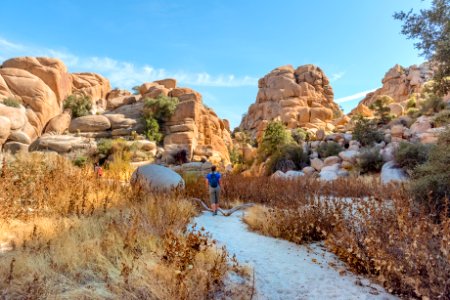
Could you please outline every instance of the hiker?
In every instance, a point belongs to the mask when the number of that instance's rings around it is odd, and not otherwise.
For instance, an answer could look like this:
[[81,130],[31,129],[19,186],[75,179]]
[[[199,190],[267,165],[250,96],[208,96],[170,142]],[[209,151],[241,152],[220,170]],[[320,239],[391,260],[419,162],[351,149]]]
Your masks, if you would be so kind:
[[97,161],[94,165],[94,171],[97,176],[98,177],[102,177],[103,175],[103,170],[101,166],[100,166],[98,162]]
[[221,174],[218,172],[216,172],[217,167],[213,165],[211,168],[211,173],[207,174],[206,178],[209,190],[210,199],[212,211],[213,211],[213,215],[217,215],[217,211],[219,207],[219,206],[220,184]]

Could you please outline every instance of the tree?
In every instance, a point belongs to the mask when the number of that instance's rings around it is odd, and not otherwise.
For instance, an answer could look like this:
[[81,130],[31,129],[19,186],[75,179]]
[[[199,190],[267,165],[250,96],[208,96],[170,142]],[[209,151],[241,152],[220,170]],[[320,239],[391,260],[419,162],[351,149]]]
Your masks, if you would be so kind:
[[378,130],[376,124],[371,120],[367,119],[362,116],[357,116],[356,119],[354,128],[353,132],[353,136],[356,140],[360,142],[362,146],[372,146],[373,144],[381,142],[384,138],[384,134]]
[[388,96],[385,95],[383,96],[378,97],[374,103],[370,105],[370,109],[374,110],[378,118],[378,123],[381,124],[386,124],[392,120],[393,118],[391,114],[390,113],[390,109],[388,105],[389,104],[393,102],[394,102],[392,98]]
[[92,101],[90,97],[85,95],[79,94],[75,94],[67,97],[64,102],[64,109],[70,109],[73,117],[75,118],[88,115],[91,113],[92,105]]
[[282,147],[292,142],[292,138],[290,134],[282,123],[278,121],[270,122],[264,132],[261,144],[259,150],[264,159],[270,156]]
[[150,98],[143,100],[145,101],[143,113],[143,117],[145,122],[145,133],[148,139],[159,142],[163,139],[163,135],[159,132],[164,122],[165,122],[174,114],[178,104],[179,103],[178,98],[165,96],[162,94],[155,98]]
[[434,76],[435,85],[434,86],[434,92],[438,95],[443,96],[450,92],[450,0],[433,0],[431,8],[422,10],[418,13],[413,13],[413,9],[408,12],[401,11],[394,14],[394,18],[404,22],[402,28],[402,34],[406,35],[409,39],[416,39],[419,41],[414,44],[416,48],[421,51],[421,55],[432,61],[436,65],[437,69]]

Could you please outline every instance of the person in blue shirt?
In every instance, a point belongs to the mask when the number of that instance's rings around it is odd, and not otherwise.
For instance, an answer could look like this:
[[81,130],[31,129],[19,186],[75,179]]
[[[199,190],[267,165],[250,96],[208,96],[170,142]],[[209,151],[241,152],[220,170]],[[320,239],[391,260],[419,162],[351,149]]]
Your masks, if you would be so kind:
[[221,174],[220,173],[216,171],[217,167],[213,165],[211,168],[211,173],[207,174],[206,177],[209,191],[211,206],[213,213],[213,215],[217,215],[217,211],[219,207],[220,185]]

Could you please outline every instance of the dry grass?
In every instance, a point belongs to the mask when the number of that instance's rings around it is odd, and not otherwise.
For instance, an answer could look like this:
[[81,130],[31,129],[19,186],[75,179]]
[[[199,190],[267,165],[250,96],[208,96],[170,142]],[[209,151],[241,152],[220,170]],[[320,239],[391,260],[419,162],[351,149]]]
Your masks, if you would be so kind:
[[229,258],[225,249],[218,248],[204,231],[186,230],[196,212],[192,204],[176,195],[146,195],[139,191],[131,190],[129,186],[96,178],[90,169],[77,169],[62,157],[32,153],[8,162],[1,172],[0,188],[2,192],[0,196],[0,299],[41,299],[45,298],[70,299],[208,299],[225,292],[224,283],[229,272],[239,272],[240,267]]
[[268,178],[239,178],[228,177],[225,183],[228,196],[236,198],[240,189],[245,200],[261,204],[249,209],[245,220],[249,227],[264,234],[285,239],[298,243],[323,240],[328,249],[335,253],[356,272],[370,276],[383,285],[390,291],[406,298],[448,299],[450,292],[450,219],[446,217],[447,212],[443,212],[440,221],[436,222],[436,217],[427,213],[414,205],[409,194],[404,186],[381,186],[377,180],[341,180],[330,184],[308,179],[288,181],[272,180]]

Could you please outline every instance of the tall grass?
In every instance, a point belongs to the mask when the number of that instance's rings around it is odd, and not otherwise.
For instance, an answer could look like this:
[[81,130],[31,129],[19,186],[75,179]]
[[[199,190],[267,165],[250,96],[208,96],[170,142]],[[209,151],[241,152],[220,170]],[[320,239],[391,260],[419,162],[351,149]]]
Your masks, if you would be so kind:
[[0,299],[40,299],[45,298],[68,299],[209,299],[224,289],[226,276],[232,267],[225,249],[218,248],[204,231],[188,230],[187,226],[197,212],[191,203],[174,194],[149,195],[116,182],[97,178],[90,168],[78,169],[61,157],[32,153],[7,162],[1,171],[0,193]]
[[438,223],[435,216],[413,202],[412,198],[406,186],[382,186],[375,177],[343,179],[329,183],[313,179],[303,178],[296,180],[276,180],[269,178],[248,178],[231,176],[224,180],[224,194],[229,197],[259,204],[249,210],[244,219],[250,228],[264,234],[300,243],[315,241],[324,241],[329,250],[335,253],[356,272],[370,276],[383,285],[390,291],[408,298],[446,299],[450,293],[449,277],[450,271],[450,221],[445,210]]

